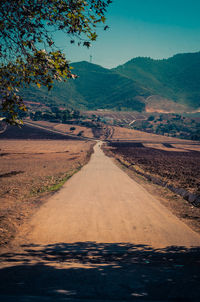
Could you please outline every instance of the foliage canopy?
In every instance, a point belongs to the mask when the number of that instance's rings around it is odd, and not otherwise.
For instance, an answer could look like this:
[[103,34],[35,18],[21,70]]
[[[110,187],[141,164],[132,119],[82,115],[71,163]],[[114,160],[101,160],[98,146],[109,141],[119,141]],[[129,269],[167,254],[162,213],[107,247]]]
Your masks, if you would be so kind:
[[[0,87],[1,109],[6,113],[7,121],[12,124],[17,124],[18,110],[27,110],[20,95],[19,88],[26,87],[32,83],[36,84],[38,87],[45,86],[50,90],[54,80],[59,80],[76,77],[71,72],[69,64],[64,55],[56,46],[53,37],[57,31],[61,31],[65,33],[66,37],[70,38],[70,42],[89,47],[91,41],[95,41],[97,37],[96,28],[99,23],[105,23],[105,17],[106,9],[112,0],[14,0],[1,1],[0,8]],[[109,27],[104,25],[105,30]]]

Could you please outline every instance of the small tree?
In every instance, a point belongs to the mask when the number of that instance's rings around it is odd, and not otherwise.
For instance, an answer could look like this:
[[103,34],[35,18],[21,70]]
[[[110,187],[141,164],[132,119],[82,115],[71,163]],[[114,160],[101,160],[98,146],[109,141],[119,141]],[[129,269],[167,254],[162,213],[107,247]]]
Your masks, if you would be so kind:
[[[62,30],[70,40],[71,44],[77,41],[78,45],[90,46],[90,41],[95,41],[97,37],[96,30],[96,24],[105,22],[105,12],[111,0],[5,0],[0,1],[0,90],[1,108],[5,113],[7,117],[7,122],[13,124],[17,123],[17,109],[27,111],[19,91],[22,88],[35,83],[38,87],[45,86],[50,90],[54,80],[60,80],[75,77],[71,72],[70,66],[63,53],[56,47],[52,34]],[[105,30],[109,26],[104,26]]]
[[81,131],[77,134],[79,136],[83,136],[84,131],[83,130]]
[[70,111],[69,110],[65,110],[63,113],[62,120],[63,123],[66,123],[71,117]]
[[34,115],[34,118],[32,118],[36,121],[43,119],[42,118],[42,112],[40,111],[36,111]]
[[73,118],[78,119],[80,118],[80,111],[76,110],[74,110],[73,114]]
[[149,121],[153,121],[155,118],[155,117],[151,115],[152,116],[149,116],[147,120]]

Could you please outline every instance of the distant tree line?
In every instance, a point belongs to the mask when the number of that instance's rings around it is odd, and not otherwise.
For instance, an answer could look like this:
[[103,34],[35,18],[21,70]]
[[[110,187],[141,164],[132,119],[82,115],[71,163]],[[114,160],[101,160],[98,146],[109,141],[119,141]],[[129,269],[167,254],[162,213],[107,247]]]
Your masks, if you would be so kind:
[[133,126],[134,129],[162,135],[166,135],[174,137],[178,137],[184,139],[196,140],[200,140],[200,124],[199,122],[187,117],[187,118],[178,114],[174,114],[170,117],[166,115],[163,114],[158,117],[154,116],[153,115],[149,116],[147,120],[140,121],[136,121],[134,125]]
[[70,120],[75,119],[80,119],[81,117],[80,111],[76,110],[69,109],[61,110],[58,107],[54,106],[51,109],[51,111],[44,112],[39,110],[30,113],[30,118],[35,121],[43,120],[53,122],[69,123]]

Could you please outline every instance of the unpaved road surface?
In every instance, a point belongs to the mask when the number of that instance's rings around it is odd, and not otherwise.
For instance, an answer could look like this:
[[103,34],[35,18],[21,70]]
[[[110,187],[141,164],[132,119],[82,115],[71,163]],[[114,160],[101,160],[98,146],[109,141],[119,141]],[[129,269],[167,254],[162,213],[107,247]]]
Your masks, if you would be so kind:
[[117,167],[110,158],[105,156],[98,143],[89,163],[78,173],[71,178],[58,193],[52,196],[46,204],[42,206],[27,226],[26,225],[8,250],[4,250],[1,256],[2,264],[0,272],[0,301],[6,301],[106,301],[126,301],[130,300],[139,301],[199,301],[200,297],[200,257],[200,236],[173,215],[154,197]]
[[42,244],[49,244],[63,242],[69,243],[91,241],[108,243],[119,242],[128,242],[136,244],[147,244],[156,247],[164,247],[173,245],[184,246],[193,246],[200,245],[200,236],[188,227],[173,215],[143,188],[133,180],[128,177],[125,173],[114,164],[110,158],[106,157],[97,144],[94,153],[88,165],[87,165],[64,185],[63,189],[53,196],[37,213],[31,221],[31,231],[26,235],[22,234],[23,239],[25,235],[29,243]]

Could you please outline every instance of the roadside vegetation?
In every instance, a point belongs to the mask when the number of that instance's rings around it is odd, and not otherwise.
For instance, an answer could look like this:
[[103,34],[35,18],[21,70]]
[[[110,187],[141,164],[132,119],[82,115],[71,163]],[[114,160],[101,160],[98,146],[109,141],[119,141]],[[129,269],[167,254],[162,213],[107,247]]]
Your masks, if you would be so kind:
[[150,115],[146,120],[140,121],[136,121],[134,124],[133,128],[137,130],[140,130],[145,131],[151,133],[159,134],[167,136],[176,137],[183,139],[196,140],[200,140],[200,118],[198,118],[186,115],[186,116],[178,114],[162,114],[158,116],[157,114],[155,115]]

